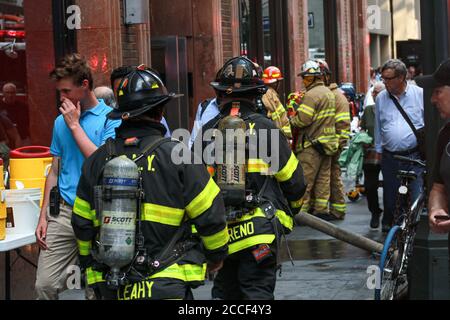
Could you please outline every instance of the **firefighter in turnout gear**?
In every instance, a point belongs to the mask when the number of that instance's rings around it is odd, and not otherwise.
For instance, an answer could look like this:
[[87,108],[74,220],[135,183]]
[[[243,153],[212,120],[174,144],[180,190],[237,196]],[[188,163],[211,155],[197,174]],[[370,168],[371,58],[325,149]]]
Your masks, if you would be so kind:
[[341,153],[350,138],[350,110],[348,101],[336,83],[331,83],[331,72],[326,61],[322,60],[317,60],[317,62],[321,68],[325,85],[334,93],[336,101],[336,111],[335,122],[336,134],[339,140],[339,148],[337,153],[333,157],[331,161],[330,190],[330,209],[331,219],[336,219],[340,220],[344,219],[346,212],[345,193],[341,175],[341,169],[338,161]]
[[[205,152],[214,145],[216,154],[220,149],[228,156],[230,151],[220,143],[217,132],[225,128],[238,127],[245,129],[244,140],[235,147],[245,155],[242,162],[237,161],[231,166],[234,170],[230,175],[241,183],[233,185],[233,179],[227,179],[221,159],[206,159],[211,174],[223,189],[230,238],[229,247],[229,255],[222,268],[215,277],[211,296],[216,299],[262,299],[267,300],[274,299],[274,293],[277,269],[280,262],[278,258],[282,236],[292,231],[294,224],[290,203],[297,203],[302,197],[306,188],[304,182],[302,168],[290,148],[287,140],[271,120],[256,112],[257,108],[255,101],[258,96],[265,93],[266,88],[261,78],[262,72],[252,61],[245,57],[235,57],[226,62],[211,84],[221,102],[219,115],[203,126],[203,139],[197,142]],[[210,130],[217,133],[212,141],[206,138]],[[229,141],[227,137],[223,137],[223,141]]]
[[[322,72],[318,63],[314,61],[310,60],[303,65],[302,72],[298,75],[303,78],[303,82],[307,91],[300,106],[297,111],[297,115],[291,121],[291,126],[299,129],[299,134],[295,151],[302,166],[304,171],[307,184],[307,189],[301,203],[297,203],[297,208],[301,208],[301,212],[306,213],[310,213],[310,209],[313,214],[321,218],[326,219],[330,217],[328,208],[328,204],[330,196],[330,180],[331,160],[338,150],[338,139],[336,135],[335,122],[336,113],[335,96],[324,84],[322,77]],[[311,203],[312,192],[314,192],[314,203]]]
[[277,91],[279,87],[280,82],[283,78],[281,71],[276,67],[272,66],[265,69],[263,75],[264,84],[269,88],[262,98],[262,101],[267,111],[267,116],[274,121],[275,125],[281,130],[288,139],[292,139],[292,134],[288,116],[285,108],[281,102]]
[[[227,255],[229,237],[226,223],[223,199],[219,189],[203,164],[175,164],[171,157],[174,148],[180,148],[193,159],[193,154],[178,141],[164,138],[165,128],[160,123],[164,105],[177,96],[168,92],[156,71],[141,66],[126,76],[121,82],[118,89],[118,107],[107,116],[111,119],[122,119],[122,124],[116,131],[116,139],[109,141],[84,163],[73,211],[72,224],[78,241],[81,266],[85,269],[88,284],[100,291],[99,296],[104,299],[135,300],[162,299],[192,299],[191,288],[203,284],[207,270],[218,271]],[[116,246],[131,246],[135,251],[130,263],[120,269],[120,276],[111,277],[111,263],[102,260],[105,251],[117,250]],[[131,169],[133,162],[137,166],[139,191],[127,192],[123,186],[131,186],[137,178],[124,178],[124,165],[115,172],[111,169],[120,163],[125,164]],[[120,233],[129,219],[136,219],[135,236],[123,237]],[[134,200],[135,213],[130,211],[130,199]],[[115,183],[123,188],[119,191],[109,187]],[[110,238],[103,236],[106,232],[110,232]]]

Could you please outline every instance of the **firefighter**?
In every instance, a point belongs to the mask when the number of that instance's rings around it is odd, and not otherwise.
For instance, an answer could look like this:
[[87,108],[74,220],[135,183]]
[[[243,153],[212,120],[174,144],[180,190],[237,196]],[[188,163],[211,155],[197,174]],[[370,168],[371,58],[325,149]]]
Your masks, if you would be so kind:
[[341,170],[338,162],[341,152],[346,145],[350,137],[350,110],[348,101],[341,91],[336,83],[331,83],[331,72],[326,61],[322,60],[317,60],[322,72],[325,85],[334,93],[336,101],[336,113],[335,120],[336,134],[339,140],[339,148],[337,153],[333,156],[331,164],[330,189],[330,210],[331,218],[334,219],[343,220],[346,213],[345,194],[341,176]]
[[[217,74],[215,81],[211,83],[220,102],[220,114],[203,126],[202,150],[207,151],[213,144],[217,152],[221,147],[218,139],[211,141],[206,138],[209,131],[216,132],[230,126],[241,127],[242,131],[246,131],[245,139],[236,150],[245,151],[245,156],[242,162],[231,163],[232,172],[228,171],[229,167],[224,166],[222,159],[207,161],[211,174],[216,180],[224,195],[230,240],[229,245],[229,255],[222,268],[215,277],[212,292],[213,299],[259,299],[268,300],[273,299],[280,251],[281,236],[293,231],[293,216],[290,209],[292,204],[301,200],[305,190],[302,168],[291,150],[287,140],[273,122],[264,115],[257,113],[256,99],[267,90],[261,78],[263,71],[245,56],[230,59]],[[266,156],[262,149],[270,150]],[[229,156],[228,147],[224,154]]]
[[[295,150],[299,160],[303,168],[308,186],[302,202],[298,204],[302,213],[310,213],[310,208],[312,209],[311,213],[321,218],[328,220],[331,216],[329,213],[328,204],[330,197],[330,184],[331,164],[332,158],[338,150],[338,139],[336,135],[335,122],[336,113],[335,96],[325,85],[322,78],[322,72],[318,63],[309,59],[302,67],[302,72],[298,75],[303,78],[303,82],[306,89],[306,93],[299,108],[298,108],[296,117],[291,120],[291,125],[300,129]],[[311,198],[313,190],[315,198],[313,204]]]
[[281,130],[288,139],[292,139],[292,134],[288,116],[286,110],[280,100],[279,95],[277,91],[279,88],[280,83],[283,79],[282,73],[278,67],[270,66],[264,70],[263,76],[263,80],[268,89],[266,93],[262,96],[262,101],[267,111],[267,116],[274,121],[276,126]]
[[[116,139],[109,141],[84,163],[73,211],[72,224],[78,241],[81,267],[85,269],[88,284],[101,291],[102,297],[125,300],[172,299],[192,299],[191,288],[203,284],[208,266],[210,271],[219,270],[227,254],[229,237],[226,224],[223,200],[219,188],[202,164],[174,163],[171,159],[172,150],[177,147],[193,156],[187,148],[178,141],[164,138],[165,128],[160,122],[164,105],[177,96],[168,92],[156,71],[143,67],[138,67],[121,81],[118,90],[118,108],[107,115],[111,119],[122,119],[122,125],[116,130]],[[102,238],[102,233],[117,231],[133,218],[123,219],[133,202],[138,212],[131,217],[136,217],[136,231],[124,241],[136,251],[131,262],[120,270],[121,278],[114,278],[109,266],[100,257],[108,250],[115,250],[121,255],[115,244],[108,248],[105,242],[115,240]],[[141,183],[138,192],[117,194],[110,190],[109,204],[105,186],[116,180],[119,185],[128,186],[137,178],[110,178],[111,175],[118,175],[124,172],[107,169],[112,161],[134,162],[128,159],[135,159]],[[113,218],[105,217],[111,205],[111,201],[131,201],[128,206],[113,208]],[[96,186],[103,181],[102,197],[97,196],[98,190]],[[113,230],[109,227],[115,220],[115,225]],[[119,235],[109,237],[119,239]],[[118,241],[122,246],[126,244]]]

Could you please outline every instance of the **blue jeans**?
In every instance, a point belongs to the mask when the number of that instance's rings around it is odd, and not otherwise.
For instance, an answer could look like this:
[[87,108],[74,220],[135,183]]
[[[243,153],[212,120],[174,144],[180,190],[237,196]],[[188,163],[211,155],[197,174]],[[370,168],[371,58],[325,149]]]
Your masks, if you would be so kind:
[[[423,191],[423,178],[422,176],[424,169],[412,164],[399,161],[393,158],[394,154],[384,151],[383,150],[381,167],[383,176],[383,192],[384,212],[382,220],[382,225],[392,225],[394,222],[398,224],[397,207],[396,209],[397,202],[398,190],[400,186],[400,180],[397,176],[399,170],[410,171],[414,171],[417,175],[417,179],[412,182],[409,187],[411,198],[411,205]],[[414,159],[421,159],[418,151],[404,156]]]

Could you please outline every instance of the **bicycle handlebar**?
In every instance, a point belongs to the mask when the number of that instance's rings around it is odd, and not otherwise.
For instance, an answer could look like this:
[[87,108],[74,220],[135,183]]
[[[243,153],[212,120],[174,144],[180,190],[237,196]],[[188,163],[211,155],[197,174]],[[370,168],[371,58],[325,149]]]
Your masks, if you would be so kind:
[[394,155],[393,158],[400,161],[406,162],[417,165],[420,167],[425,168],[426,166],[426,162],[422,160],[416,159],[412,159],[407,157],[396,155]]

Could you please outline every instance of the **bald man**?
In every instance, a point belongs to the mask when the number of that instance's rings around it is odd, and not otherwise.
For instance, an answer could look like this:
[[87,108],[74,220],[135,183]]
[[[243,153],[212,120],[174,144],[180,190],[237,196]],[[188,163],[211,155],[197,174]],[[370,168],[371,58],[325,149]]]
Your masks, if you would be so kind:
[[3,97],[0,101],[0,111],[6,116],[15,124],[20,135],[22,145],[26,145],[30,144],[29,121],[29,114],[28,105],[22,102],[17,99],[17,90],[16,86],[12,83],[6,83],[2,89]]
[[110,108],[116,108],[116,103],[114,93],[112,89],[108,87],[104,86],[101,86],[94,89],[94,93],[97,99],[102,99],[106,105],[112,107]]

